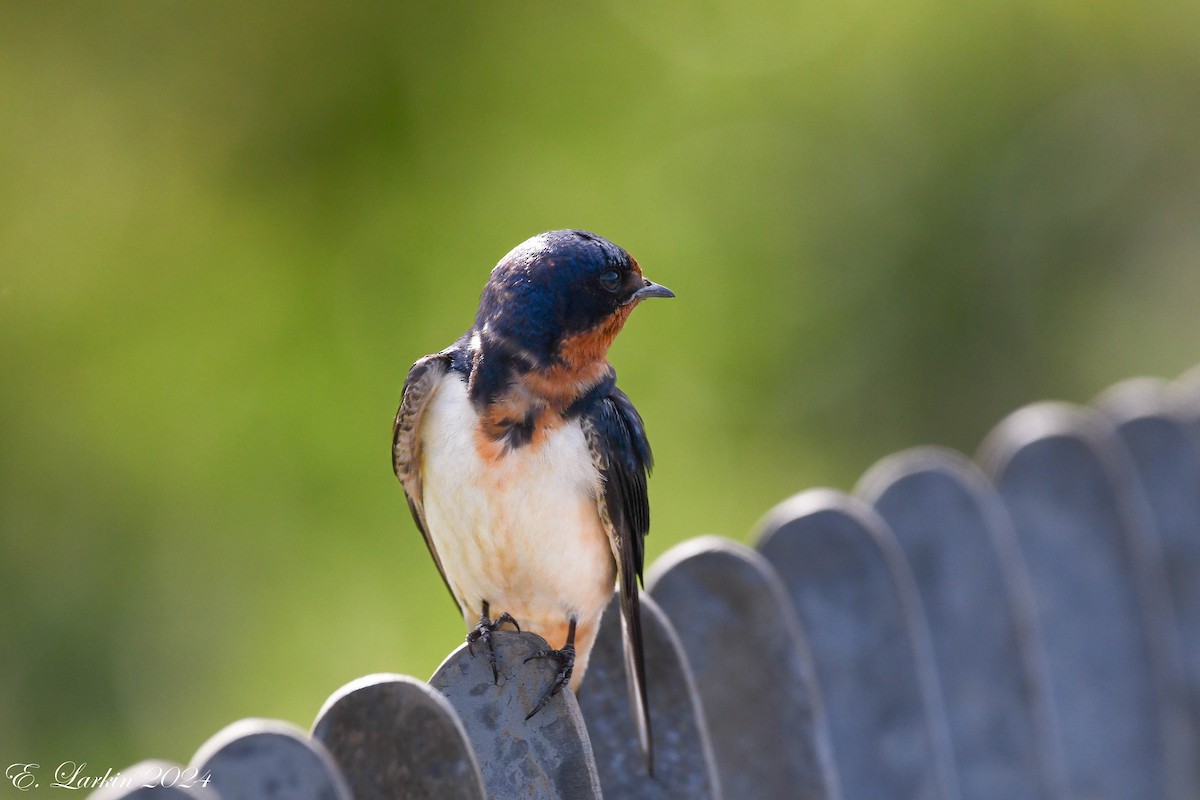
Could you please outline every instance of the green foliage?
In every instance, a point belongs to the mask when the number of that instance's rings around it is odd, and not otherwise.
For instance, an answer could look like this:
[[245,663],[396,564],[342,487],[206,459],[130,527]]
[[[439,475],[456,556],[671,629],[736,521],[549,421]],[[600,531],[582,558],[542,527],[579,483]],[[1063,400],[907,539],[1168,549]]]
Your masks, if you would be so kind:
[[1200,136],[1200,5],[1159,2],[864,0],[827,4],[613,2],[589,4],[4,3],[0,46],[0,755],[49,762],[68,759],[116,769],[149,755],[183,760],[218,727],[243,716],[279,716],[305,725],[339,684],[375,670],[428,676],[464,632],[416,533],[388,463],[389,426],[407,365],[465,330],[489,267],[514,244],[545,228],[588,227],[627,247],[679,299],[638,310],[611,356],[645,418],[657,456],[649,557],[696,533],[742,536],[771,504],[808,485],[848,486],[875,458],[929,441],[970,451],[1002,414],[1034,398],[1083,399],[1113,380],[1143,372],[1173,375],[1197,360]]

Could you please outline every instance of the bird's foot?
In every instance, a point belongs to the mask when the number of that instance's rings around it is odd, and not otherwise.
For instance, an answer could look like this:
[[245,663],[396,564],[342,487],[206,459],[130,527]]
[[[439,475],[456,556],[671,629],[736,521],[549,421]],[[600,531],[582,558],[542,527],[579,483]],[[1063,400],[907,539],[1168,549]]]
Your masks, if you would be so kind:
[[494,681],[498,685],[498,664],[494,646],[491,637],[492,632],[498,629],[505,623],[510,623],[520,632],[520,627],[516,620],[507,612],[503,612],[497,619],[493,620],[489,617],[489,604],[484,601],[480,618],[476,626],[467,634],[466,639],[469,653],[474,656],[474,647],[476,642],[481,641],[486,649],[489,665],[493,673]]
[[525,662],[540,658],[552,658],[558,660],[560,664],[560,669],[553,681],[531,712],[527,715],[526,720],[530,719],[547,704],[552,697],[560,692],[570,682],[575,661],[575,648],[573,642],[569,641],[561,650],[549,649],[537,652],[525,659]]

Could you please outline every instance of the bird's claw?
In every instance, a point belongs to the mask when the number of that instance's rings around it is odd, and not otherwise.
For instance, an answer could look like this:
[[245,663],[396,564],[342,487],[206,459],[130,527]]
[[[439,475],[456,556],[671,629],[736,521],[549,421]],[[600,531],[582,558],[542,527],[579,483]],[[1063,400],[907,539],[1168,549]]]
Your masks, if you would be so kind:
[[474,646],[477,641],[482,641],[487,651],[489,665],[493,673],[494,683],[498,684],[498,662],[491,636],[492,632],[498,629],[505,623],[512,624],[520,632],[520,627],[516,620],[508,612],[504,612],[495,620],[490,619],[488,615],[488,607],[485,603],[479,622],[467,635],[466,640],[469,653],[473,656],[475,655]]
[[573,644],[569,643],[559,650],[550,649],[537,652],[525,659],[526,664],[532,660],[540,658],[553,658],[559,660],[561,668],[548,688],[534,708],[526,715],[526,720],[530,719],[547,704],[552,697],[560,692],[570,682],[575,661],[575,648]]

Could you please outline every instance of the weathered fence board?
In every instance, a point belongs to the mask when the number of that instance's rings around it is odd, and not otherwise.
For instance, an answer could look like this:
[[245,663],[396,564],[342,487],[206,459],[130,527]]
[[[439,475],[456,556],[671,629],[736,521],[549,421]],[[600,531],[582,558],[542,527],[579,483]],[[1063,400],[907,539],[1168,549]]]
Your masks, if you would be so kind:
[[1067,797],[1059,741],[1048,703],[1043,652],[1033,612],[1031,591],[1002,501],[976,468],[961,454],[935,448],[922,448],[883,459],[862,478],[857,493],[872,504],[893,531],[910,564],[927,617],[942,688],[963,800],[1051,800]]
[[[202,786],[190,774],[184,777],[184,768],[175,763],[158,760],[145,760],[120,771],[119,781],[97,789],[88,796],[88,800],[223,800],[214,789]],[[40,790],[49,792],[60,791],[50,786],[43,786]]]
[[227,726],[201,746],[190,763],[199,774],[210,776],[210,786],[220,794],[221,800],[352,800],[349,788],[329,753],[321,744],[293,725],[275,720],[245,719]]
[[1172,392],[1175,396],[1179,413],[1192,431],[1195,437],[1200,438],[1200,364],[1179,378],[1172,386]]
[[848,798],[920,798],[956,800],[958,793],[932,655],[918,596],[904,558],[885,523],[863,502],[829,490],[813,490],[793,497],[771,511],[762,523],[757,546],[782,577],[809,640],[828,717],[841,787]]
[[722,792],[731,800],[790,797],[805,800],[833,800],[840,797],[830,753],[828,735],[804,638],[777,577],[759,555],[739,544],[705,536],[676,547],[660,558],[646,577],[649,591],[677,630],[690,663],[706,719]]
[[349,784],[355,800],[393,800],[398,797],[416,800],[483,800],[485,794],[479,770],[464,728],[450,703],[427,684],[407,676],[385,674],[367,676],[347,684],[329,698],[313,726],[313,736],[327,748]]
[[[1117,384],[1099,398],[1095,404],[1115,422],[1118,436],[1129,453],[1157,535],[1155,541],[1161,549],[1153,564],[1161,564],[1167,596],[1157,601],[1170,604],[1175,630],[1158,632],[1160,642],[1169,649],[1168,662],[1173,669],[1164,679],[1171,693],[1163,707],[1171,733],[1169,756],[1174,759],[1174,771],[1185,782],[1175,790],[1176,796],[1200,797],[1200,783],[1193,765],[1200,763],[1200,441],[1194,437],[1176,397],[1164,381],[1140,379]],[[1160,588],[1158,571],[1146,579],[1152,592]]]
[[499,679],[497,684],[485,655],[478,649],[473,657],[465,644],[451,654],[430,680],[431,687],[443,693],[459,715],[473,746],[489,797],[501,800],[515,797],[550,800],[558,798],[600,799],[601,790],[586,728],[573,692],[566,687],[528,721],[525,716],[533,709],[558,672],[559,664],[551,659],[525,660],[548,646],[544,640],[531,633],[496,631],[491,635],[498,659]]
[[1052,700],[1060,723],[1069,783],[1074,797],[1101,800],[1155,800],[1169,796],[1165,733],[1157,706],[1159,697],[1146,623],[1157,629],[1156,608],[1146,609],[1136,583],[1146,549],[1147,526],[1130,494],[1127,466],[1108,426],[1094,413],[1061,404],[1046,403],[1024,408],[1004,420],[985,442],[980,459],[1006,503],[1029,571],[1048,662]]
[[185,768],[160,760],[136,763],[91,793],[92,800],[509,800],[600,800],[603,789],[611,800],[776,800],[1192,800],[1200,797],[1200,370],[1199,366],[1173,383],[1141,379],[1113,386],[1088,409],[1049,403],[1027,407],[998,424],[979,452],[982,471],[958,453],[925,447],[884,459],[861,479],[857,498],[824,489],[801,493],[773,509],[760,524],[756,551],[717,537],[695,538],[672,549],[649,568],[641,611],[656,769],[650,775],[631,711],[617,601],[605,611],[580,700],[567,688],[527,720],[560,666],[551,659],[530,659],[546,642],[531,633],[497,631],[498,680],[484,655],[459,647],[427,683],[400,675],[371,675],[341,687],[322,708],[309,735],[285,722],[243,719],[210,737]]
[[618,598],[614,597],[604,614],[587,673],[578,698],[588,729],[603,792],[608,797],[632,800],[677,798],[681,800],[718,800],[721,796],[707,728],[683,646],[665,614],[651,597],[643,593],[641,601],[642,623],[654,751],[654,778],[649,777],[631,709],[624,656]]

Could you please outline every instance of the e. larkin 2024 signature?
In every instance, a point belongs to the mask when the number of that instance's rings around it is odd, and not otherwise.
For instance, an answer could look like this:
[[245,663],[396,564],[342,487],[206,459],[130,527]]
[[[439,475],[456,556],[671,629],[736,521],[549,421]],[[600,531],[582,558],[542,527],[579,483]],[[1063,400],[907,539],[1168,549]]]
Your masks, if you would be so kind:
[[[195,786],[207,787],[210,781],[209,773],[200,774],[197,768],[166,765],[150,765],[135,777],[116,772],[109,768],[102,774],[86,774],[87,762],[64,761],[55,769],[52,782],[46,785],[50,788],[74,790],[108,787],[126,788],[136,786],[150,788],[159,786],[168,787],[191,788]],[[10,765],[5,772],[6,777],[15,788],[22,792],[42,788],[41,780],[38,775],[42,768],[42,764],[19,762]]]

